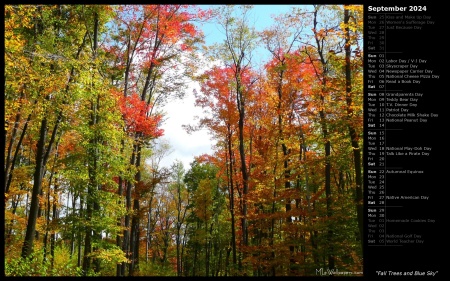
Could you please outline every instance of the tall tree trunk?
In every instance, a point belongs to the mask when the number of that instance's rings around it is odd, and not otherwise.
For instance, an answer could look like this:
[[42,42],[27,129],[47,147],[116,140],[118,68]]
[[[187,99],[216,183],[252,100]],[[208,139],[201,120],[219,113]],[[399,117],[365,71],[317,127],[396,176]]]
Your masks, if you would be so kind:
[[[50,236],[50,245],[51,265],[52,270],[54,267],[54,259],[55,249],[56,233],[53,229]],[[56,201],[58,189],[58,186],[55,182],[54,193],[54,200],[52,208],[52,221],[56,222],[56,221],[58,218],[57,202]]]
[[[272,217],[271,222],[270,231],[270,237],[269,242],[271,254],[271,260],[272,264],[271,269],[271,274],[272,276],[276,276],[276,272],[275,259],[276,258],[275,253],[274,245],[275,233],[275,218]],[[275,213],[275,198],[277,197],[276,190],[276,181],[274,178],[274,184],[273,199],[271,211],[271,215],[273,216]]]
[[[47,250],[48,236],[50,229],[50,214],[51,204],[50,200],[51,190],[52,181],[55,174],[55,166],[57,158],[57,153],[55,153],[55,155],[48,182],[47,200],[46,213],[46,231],[44,237],[44,242],[43,240],[44,248],[43,259],[46,260],[47,256]],[[58,186],[57,179],[55,179],[54,189],[54,193],[53,197],[54,199],[52,211],[53,213],[52,217],[52,221],[54,221],[56,209],[56,201],[55,203],[57,188]],[[60,138],[58,138],[58,140],[56,144],[56,150],[58,150],[58,145]],[[51,254],[51,264],[53,264],[53,254]],[[54,236],[54,232],[52,231],[51,231],[53,236]]]
[[[124,182],[121,176],[119,176],[118,183],[118,193],[120,199],[123,195],[123,186]],[[116,275],[117,277],[121,277],[125,274],[124,273],[122,270],[122,264],[117,264],[116,267]],[[122,248],[123,251],[122,244],[122,240],[120,235],[118,234],[116,237],[116,245],[121,248]],[[117,221],[117,226],[120,227],[122,226],[122,218],[118,218]],[[123,150],[124,144],[123,140],[122,142],[121,153]],[[121,201],[119,201],[119,205],[121,205]]]
[[[319,112],[321,126],[323,135],[325,155],[325,184],[327,219],[330,221],[332,214],[331,176],[331,143],[329,139],[327,120],[325,113],[325,98],[327,83],[328,67],[327,62],[324,56],[324,51],[323,46],[316,31],[314,34],[316,42],[316,45],[322,68],[322,73],[317,78],[321,81],[321,95],[320,100],[322,109]],[[333,235],[333,231],[331,227],[329,227],[327,233],[328,248],[327,246],[328,266],[329,269],[334,269],[334,252],[332,240]],[[317,30],[317,16],[318,8],[316,7],[314,11],[314,17],[313,22],[314,30]]]
[[[140,209],[139,196],[139,191],[135,188],[134,192],[133,207],[132,223],[131,228],[131,238],[130,246],[131,252],[131,261],[129,271],[129,276],[133,276],[134,270],[138,268],[139,264],[139,236],[140,213],[139,215]],[[137,172],[135,176],[135,180],[136,184],[140,184],[141,180],[141,174],[140,170],[141,160],[141,152],[142,148],[140,144],[137,144],[136,151],[137,149],[136,156],[136,161],[135,165],[137,169]]]
[[90,254],[92,251],[92,228],[91,223],[93,211],[92,206],[93,187],[91,183],[89,183],[88,186],[87,196],[86,203],[86,224],[84,244],[83,265],[82,267],[84,276],[87,276],[88,272],[91,267],[91,259]]
[[[180,237],[180,228],[177,224],[176,230],[176,257],[177,265],[176,263],[177,271],[177,276],[180,277],[181,275],[181,261],[180,244],[181,244]],[[181,223],[179,222],[176,223],[179,224]]]
[[[289,150],[284,142],[285,138],[283,135],[283,115],[282,117],[283,110],[282,106],[283,98],[283,87],[282,89],[284,73],[282,69],[279,73],[279,78],[277,90],[278,94],[278,103],[277,108],[279,113],[278,116],[278,131],[279,135],[277,141],[280,140],[283,154],[284,179],[285,177],[284,184],[285,189],[291,189],[290,175],[291,171],[289,167],[289,158],[288,160]],[[293,267],[295,263],[293,258],[294,252],[294,245],[289,245],[289,250],[290,254],[289,261],[289,275],[293,275]],[[291,210],[291,198],[285,198],[286,201],[285,206],[285,210],[288,214],[286,217],[286,222],[288,225],[292,223],[292,219],[289,213]],[[280,61],[281,65],[285,66],[284,60]],[[289,244],[293,243],[289,242],[290,237],[285,238]]]
[[154,186],[153,184],[151,193],[150,198],[148,201],[147,227],[146,238],[146,260],[148,263],[149,259],[149,254],[148,252],[150,248],[151,244],[151,236],[152,230],[151,226],[152,220],[151,222],[152,210],[152,203],[154,194],[153,190],[154,192],[155,184]]
[[227,123],[227,131],[228,129],[227,139],[229,168],[228,172],[229,198],[230,205],[231,221],[231,243],[233,259],[233,264],[235,268],[237,263],[236,242],[235,218],[234,213],[234,197],[233,172],[233,167],[232,142],[232,138],[231,125]]
[[[98,150],[98,146],[102,144],[96,127],[99,122],[100,98],[99,94],[95,92],[94,75],[96,74],[92,74],[90,86],[91,92],[95,93],[95,97],[91,102],[89,128],[94,131],[93,137],[89,141],[90,145],[88,149],[88,171],[89,179],[87,199],[87,224],[85,236],[85,244],[83,270],[85,275],[90,269],[92,258],[90,257],[91,253],[98,248],[92,245],[94,241],[99,239],[98,235],[102,236],[92,226],[92,220],[94,213],[100,210],[98,199],[99,184],[98,181],[98,172],[99,166],[98,161],[99,155]],[[93,46],[92,44],[92,58],[94,62],[97,54],[98,20],[98,14],[94,12]],[[93,260],[94,264],[94,272],[100,272],[100,264],[98,259],[94,258]]]
[[[4,193],[8,193],[9,188],[9,184],[12,173],[10,173],[10,170],[12,170],[14,166],[14,161],[12,161],[11,156],[13,144],[14,144],[21,117],[22,104],[21,104],[16,115],[13,128],[8,146],[5,164],[4,177]],[[19,100],[23,99],[24,95],[24,90],[22,90],[20,94]],[[21,144],[19,143],[16,148],[16,152],[19,149]],[[26,122],[25,126],[26,126],[28,122]]]
[[[132,207],[132,185],[130,181],[126,181],[126,207],[127,213],[125,216],[125,220],[123,238],[123,242],[122,249],[126,254],[126,258],[131,259],[132,258],[130,250],[131,232],[131,216],[130,212]],[[133,146],[133,150],[132,154],[130,158],[130,164],[131,166],[135,165],[137,150],[137,146],[135,143]],[[121,271],[124,276],[125,275],[126,263],[123,261]]]
[[44,159],[45,149],[45,145],[47,134],[47,119],[45,116],[41,122],[39,138],[37,145],[36,160],[36,164],[34,172],[33,181],[33,185],[30,208],[26,232],[25,238],[22,249],[22,257],[25,258],[29,256],[32,252],[35,235],[36,225],[38,215],[39,205],[39,200],[38,196],[40,194],[45,164]]
[[[131,255],[132,259],[130,265],[129,276],[133,276],[136,269],[137,271],[139,267],[139,243],[140,233],[139,229],[140,221],[140,216],[139,212],[140,212],[139,200],[140,199],[136,198],[133,201],[133,215],[132,220],[131,239],[131,243],[130,248],[132,252]],[[139,195],[134,195],[137,196]]]
[[[77,247],[77,266],[80,267],[82,266],[82,254],[81,256],[82,248],[82,242],[81,233],[77,231],[77,238],[78,242]],[[80,195],[80,203],[79,216],[80,218],[83,217],[83,214],[84,200],[82,195]],[[75,230],[74,231],[75,233]]]
[[[36,159],[36,164],[33,176],[33,187],[30,208],[30,214],[28,218],[27,228],[21,255],[24,258],[28,257],[31,253],[33,248],[34,238],[36,230],[36,225],[39,208],[39,204],[38,195],[41,193],[42,181],[44,174],[46,162],[51,151],[62,117],[62,110],[59,110],[53,129],[52,134],[46,149],[45,148],[48,130],[48,121],[46,116],[42,119],[37,146]],[[75,74],[75,68],[72,67],[66,87],[64,91],[66,95],[69,93],[69,89]],[[78,59],[86,40],[87,31],[79,47],[75,58]],[[46,95],[46,100],[49,101],[50,97]]]
[[[105,145],[105,141],[103,141],[101,135],[95,133],[95,155],[94,153],[95,161],[95,183],[96,181],[95,191],[96,195],[102,187],[98,182],[97,175],[99,167],[98,162],[99,156],[99,150],[98,146]],[[99,25],[99,20],[98,13],[94,11],[93,43],[93,61],[97,60],[98,39]],[[95,125],[100,123],[101,119],[99,113],[101,109],[100,99],[100,95],[97,92],[95,106],[96,104],[95,119]],[[93,203],[93,208],[97,215],[100,211],[100,205],[99,201],[98,196],[95,196]],[[94,258],[94,269],[96,273],[100,272],[100,261],[98,258]],[[102,233],[95,231],[93,233],[94,238],[99,242],[102,238]],[[96,88],[95,81],[95,73],[92,76],[92,81],[91,86],[94,90]],[[94,253],[98,248],[96,245],[93,249]],[[94,72],[95,70],[95,65],[94,67]]]
[[181,251],[181,261],[182,261],[181,266],[181,270],[186,276],[187,274],[186,268],[185,255],[185,251],[186,245],[187,229],[188,227],[187,224],[185,228],[184,228],[182,244]]
[[361,243],[361,248],[363,245],[363,232],[364,224],[363,201],[363,187],[361,161],[361,150],[359,146],[359,139],[355,128],[352,124],[351,119],[353,117],[352,102],[352,91],[351,68],[350,30],[348,26],[350,17],[347,5],[344,5],[345,42],[345,66],[346,88],[346,94],[347,112],[349,135],[353,149],[353,153],[355,173],[355,203],[357,212],[357,216],[359,232],[359,239]]
[[241,165],[241,171],[243,183],[243,206],[242,213],[243,217],[242,220],[242,224],[243,242],[244,246],[248,246],[248,233],[247,229],[248,225],[247,220],[247,209],[246,196],[248,192],[248,177],[246,161],[245,157],[244,138],[244,131],[245,109],[245,103],[242,90],[240,81],[241,79],[240,75],[241,75],[239,67],[237,70],[236,78],[237,82],[237,105],[239,113],[238,129],[239,139],[239,149]]
[[[5,193],[9,193],[9,188],[11,184],[13,172],[15,168],[15,164],[25,135],[27,131],[28,124],[31,119],[32,114],[29,114],[20,135],[19,140],[16,146],[14,154],[12,159],[10,158],[11,152],[14,142],[16,133],[20,118],[20,112],[16,117],[15,125],[13,131],[11,139],[8,147],[8,151],[6,159],[4,176],[5,188],[4,186]],[[34,105],[37,105],[37,100],[35,100]]]

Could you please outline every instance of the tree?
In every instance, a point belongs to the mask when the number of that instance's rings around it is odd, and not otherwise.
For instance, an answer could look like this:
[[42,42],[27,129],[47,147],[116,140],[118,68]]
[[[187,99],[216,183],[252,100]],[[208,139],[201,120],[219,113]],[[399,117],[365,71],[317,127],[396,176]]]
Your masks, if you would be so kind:
[[225,209],[225,196],[221,187],[222,183],[216,176],[219,170],[211,163],[198,158],[191,163],[191,167],[185,174],[184,181],[189,192],[190,196],[190,212],[187,221],[189,224],[186,234],[189,238],[187,242],[187,250],[184,268],[187,274],[190,267],[192,269],[192,276],[212,276],[217,275],[224,270],[222,260],[224,250],[229,246],[227,239],[223,239],[223,233],[229,233],[229,225],[223,221],[223,212]]
[[[305,79],[303,72],[311,71],[304,63],[299,67],[294,66],[303,60],[298,52],[293,52],[298,48],[299,40],[304,28],[306,17],[292,17],[291,13],[286,15],[276,18],[276,25],[265,31],[261,34],[262,39],[272,56],[272,60],[266,65],[268,78],[269,89],[275,92],[277,96],[277,101],[275,105],[276,117],[278,121],[277,128],[278,133],[275,139],[275,146],[281,148],[283,168],[284,186],[285,189],[291,189],[292,178],[295,168],[291,167],[293,160],[291,155],[294,149],[288,145],[297,143],[290,140],[297,137],[298,125],[295,119],[295,110],[299,108],[299,97],[301,94],[306,95],[306,91],[301,91],[305,86],[298,82]],[[285,198],[286,221],[288,225],[292,223],[291,206],[292,198]],[[290,256],[289,275],[294,275],[294,243],[289,243]],[[275,156],[278,163],[278,151]],[[297,11],[297,15],[301,15],[301,11]],[[297,198],[297,207],[300,199]]]
[[[189,200],[188,190],[183,182],[184,173],[185,173],[182,162],[176,161],[172,166],[172,182],[169,188],[171,190],[172,200],[174,201],[176,210],[176,218],[175,225],[176,231],[175,235],[176,245],[176,260],[177,276],[182,276],[183,255],[184,247],[182,247],[183,242],[186,238],[185,234],[186,228],[185,222],[187,215],[188,207],[190,203]],[[184,235],[181,233],[182,229],[184,229]]]
[[[236,230],[235,207],[235,200],[237,184],[235,184],[236,179],[235,166],[235,157],[236,153],[234,147],[235,137],[237,133],[238,114],[231,83],[233,76],[233,70],[230,68],[215,67],[199,76],[201,88],[200,92],[194,92],[196,99],[196,105],[201,107],[207,117],[203,117],[200,121],[199,128],[205,127],[212,131],[218,141],[225,149],[225,155],[217,159],[216,165],[226,171],[226,177],[229,208],[231,216],[231,232],[230,241],[233,261],[233,265],[237,266]],[[188,128],[190,130],[196,129],[194,128]]]
[[[39,52],[31,56],[34,67],[48,73],[49,80],[37,88],[38,99],[43,111],[38,116],[40,122],[40,126],[37,143],[36,161],[33,178],[33,189],[26,233],[22,249],[22,257],[26,258],[32,253],[39,207],[39,200],[38,196],[41,191],[43,178],[45,173],[46,165],[53,148],[64,113],[68,108],[64,105],[70,102],[69,98],[72,84],[75,78],[75,69],[69,62],[77,65],[82,50],[85,46],[85,34],[83,34],[82,22],[66,25],[60,24],[64,22],[72,20],[64,10],[71,10],[75,7],[66,6],[55,9],[51,6],[39,6],[33,16],[34,26],[34,46],[40,46]],[[55,108],[57,113],[53,116],[49,115],[44,110],[49,107]],[[66,33],[64,37],[59,36],[59,32]],[[72,42],[82,42],[78,44],[72,44]],[[72,38],[68,37],[68,34],[72,34]],[[68,79],[60,79],[63,77],[68,77]],[[60,53],[55,53],[58,49]],[[63,28],[69,28],[65,31]]]
[[[363,242],[363,224],[364,220],[363,215],[363,185],[361,159],[360,132],[362,127],[361,104],[361,98],[355,100],[354,95],[358,93],[361,97],[361,88],[354,92],[353,82],[356,78],[358,83],[362,80],[360,69],[362,68],[361,51],[358,44],[359,36],[363,23],[362,11],[362,7],[358,6],[344,5],[344,15],[343,26],[345,42],[344,48],[345,52],[345,71],[347,112],[349,136],[351,141],[353,152],[355,171],[355,200],[357,212],[360,241]],[[352,44],[356,44],[356,49],[352,52]],[[356,53],[352,65],[352,53]],[[352,72],[354,73],[353,78],[352,80]],[[354,33],[351,35],[350,30]]]
[[[44,262],[47,258],[47,244],[50,238],[51,267],[54,263],[56,232],[67,218],[58,218],[61,195],[77,189],[68,187],[66,183],[80,183],[84,180],[73,175],[77,168],[83,176],[87,166],[89,171],[89,193],[78,189],[73,205],[79,197],[81,209],[85,202],[89,208],[89,221],[94,218],[94,208],[99,218],[109,212],[110,217],[120,213],[120,207],[114,215],[107,208],[101,208],[98,202],[115,202],[108,194],[97,190],[106,188],[112,181],[112,174],[118,173],[123,167],[119,164],[120,156],[110,147],[116,147],[115,141],[121,138],[119,116],[114,97],[108,94],[108,86],[104,84],[101,75],[96,67],[103,56],[96,51],[103,26],[108,19],[110,9],[106,6],[86,6],[80,5],[24,6],[9,6],[7,10],[13,39],[13,33],[19,34],[23,44],[22,55],[23,62],[28,62],[32,80],[22,79],[30,93],[22,96],[35,105],[29,113],[26,122],[19,121],[22,117],[16,114],[17,125],[24,124],[11,164],[16,161],[19,151],[28,151],[36,156],[28,162],[33,166],[33,186],[26,233],[22,249],[22,257],[30,257],[36,240],[40,239],[39,232],[45,232],[43,239],[43,250]],[[91,232],[86,230],[85,262],[89,260],[88,256],[94,254],[90,245]],[[95,254],[104,258],[111,258],[102,251],[107,249],[107,244],[95,249]],[[5,171],[11,184],[13,177],[14,165],[9,165]],[[108,219],[97,225],[101,230],[111,231]],[[16,129],[11,135],[10,152],[14,144],[14,135],[18,133],[19,127],[15,125]],[[26,25],[13,27],[13,23],[18,24],[18,16],[23,15],[21,21]],[[70,161],[74,158],[82,155],[86,161]],[[83,136],[83,141],[76,144],[73,139]],[[9,70],[18,69],[11,60]],[[28,141],[24,136],[29,128],[30,137]],[[15,85],[14,79],[7,79],[11,86]],[[89,263],[85,263],[85,274],[89,268]],[[17,73],[18,77],[23,78],[29,76]],[[12,44],[8,52],[15,52]],[[84,106],[88,105],[91,112],[87,112]],[[79,216],[85,215],[80,209]],[[80,249],[82,240],[79,235]],[[80,166],[72,166],[73,162]],[[88,223],[87,228],[92,224]]]
[[230,5],[220,8],[218,11],[220,15],[218,21],[225,33],[225,39],[223,43],[215,47],[218,57],[222,58],[226,66],[232,69],[234,78],[233,81],[233,91],[235,95],[236,106],[239,115],[238,124],[239,153],[240,157],[240,170],[242,177],[243,196],[242,199],[242,216],[241,221],[243,234],[242,237],[242,244],[246,247],[248,244],[247,197],[249,189],[249,178],[245,148],[244,131],[244,125],[246,117],[246,107],[248,92],[251,91],[251,87],[255,80],[251,79],[247,85],[243,80],[245,73],[249,74],[251,66],[252,51],[255,47],[256,39],[256,33],[254,28],[248,26],[248,19],[251,6],[238,6],[237,16],[234,15],[236,8]]
[[[181,56],[192,50],[200,39],[199,34],[195,27],[191,22],[195,18],[200,18],[205,15],[199,11],[189,12],[187,5],[161,5],[129,6],[125,5],[117,7],[119,12],[115,26],[119,31],[119,36],[114,34],[111,38],[113,40],[108,50],[113,58],[111,81],[120,80],[116,83],[121,85],[125,106],[122,106],[123,114],[126,120],[128,132],[135,141],[133,145],[133,153],[129,163],[136,167],[136,173],[133,181],[125,181],[127,210],[133,209],[134,216],[130,214],[125,217],[125,227],[123,245],[123,250],[130,254],[129,275],[133,275],[134,269],[138,265],[139,249],[138,245],[139,237],[139,218],[137,214],[141,205],[137,196],[132,201],[133,185],[141,183],[141,153],[145,144],[150,140],[159,137],[162,133],[157,131],[150,132],[149,129],[158,125],[162,115],[157,111],[157,106],[163,104],[172,97],[182,97],[182,86],[191,69],[190,67],[181,67],[182,63],[189,56]],[[125,265],[118,269],[118,276],[125,275]],[[122,194],[122,180],[119,179],[119,193]],[[178,69],[182,70],[176,73],[170,69]],[[119,75],[123,70],[124,76]],[[137,111],[131,108],[140,108]]]

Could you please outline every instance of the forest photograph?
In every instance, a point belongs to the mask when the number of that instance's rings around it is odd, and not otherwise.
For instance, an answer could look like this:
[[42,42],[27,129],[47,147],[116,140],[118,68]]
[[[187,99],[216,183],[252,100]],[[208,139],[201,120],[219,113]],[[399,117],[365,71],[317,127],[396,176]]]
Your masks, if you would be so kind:
[[11,4],[4,7],[4,276],[67,276],[72,277],[179,276],[233,277],[238,276],[363,276],[363,50],[363,5],[191,5],[157,4],[147,5]]

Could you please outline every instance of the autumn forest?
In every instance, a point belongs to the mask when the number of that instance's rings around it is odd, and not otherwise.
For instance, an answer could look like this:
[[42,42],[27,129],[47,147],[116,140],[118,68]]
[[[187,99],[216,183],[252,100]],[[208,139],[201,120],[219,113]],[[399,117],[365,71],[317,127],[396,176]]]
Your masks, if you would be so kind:
[[[319,269],[331,269],[362,274],[363,186],[362,152],[363,148],[363,8],[357,5],[308,5],[291,7],[289,12],[274,15],[272,26],[260,30],[254,27],[254,7],[242,5],[5,5],[4,10],[5,25],[4,104],[4,276],[316,276]],[[213,141],[212,153],[198,154],[188,167],[175,160],[169,168],[161,164],[171,145],[158,141],[164,135],[165,105],[189,95],[195,95],[195,106],[204,112],[193,124],[183,124],[183,129],[190,134],[205,129]],[[202,25],[215,22],[222,36],[219,43],[206,44]],[[262,49],[268,54],[263,60],[254,54]],[[199,85],[197,90],[186,93],[190,83]]]

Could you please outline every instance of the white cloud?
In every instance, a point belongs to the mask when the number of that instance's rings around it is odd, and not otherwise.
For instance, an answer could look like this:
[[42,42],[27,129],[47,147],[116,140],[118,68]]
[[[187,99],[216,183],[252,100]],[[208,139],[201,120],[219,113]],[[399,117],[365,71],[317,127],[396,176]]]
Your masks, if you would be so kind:
[[212,153],[212,148],[213,142],[210,138],[210,136],[206,130],[199,131],[188,134],[182,127],[182,125],[197,125],[198,120],[195,120],[195,116],[202,116],[202,109],[195,106],[195,100],[193,92],[194,88],[200,89],[197,82],[192,82],[187,85],[184,99],[180,100],[173,100],[167,103],[164,107],[166,121],[163,124],[164,134],[163,138],[168,139],[173,152],[162,160],[160,165],[168,167],[176,160],[182,161],[185,169],[188,170],[195,156],[207,153],[208,154]]
[[[192,81],[186,85],[185,94],[184,98],[181,100],[174,99],[169,101],[164,105],[163,110],[166,113],[164,117],[165,121],[161,127],[165,130],[163,138],[167,139],[171,147],[172,152],[161,160],[161,166],[170,167],[175,160],[181,160],[186,171],[190,168],[190,164],[194,159],[194,157],[204,154],[212,154],[212,148],[214,141],[210,139],[211,134],[205,129],[188,134],[182,127],[184,125],[190,125],[197,126],[199,121],[194,117],[198,116],[201,118],[204,114],[201,108],[195,106],[194,88],[200,92],[200,86],[198,82]],[[223,65],[220,61],[216,60],[207,59],[202,53],[198,53],[198,60],[197,62],[200,67],[197,71],[197,75],[213,67]],[[175,70],[169,69],[168,73]]]

